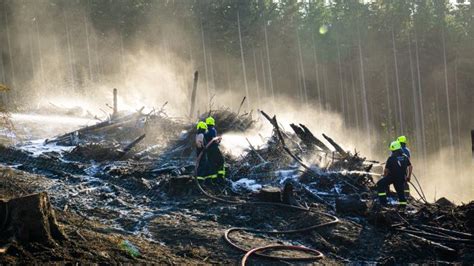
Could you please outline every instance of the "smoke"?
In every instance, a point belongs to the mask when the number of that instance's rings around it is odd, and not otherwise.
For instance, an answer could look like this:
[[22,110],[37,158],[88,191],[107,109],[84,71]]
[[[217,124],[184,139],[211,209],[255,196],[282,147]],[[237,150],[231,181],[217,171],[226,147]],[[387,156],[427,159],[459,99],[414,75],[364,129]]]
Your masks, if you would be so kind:
[[[2,30],[2,42],[12,44],[0,48],[3,54],[10,55],[12,59],[3,55],[3,64],[13,66],[7,76],[22,107],[29,110],[54,105],[64,107],[80,106],[94,114],[110,113],[110,109],[104,104],[112,104],[112,88],[119,88],[119,110],[135,111],[144,106],[148,109],[158,108],[168,101],[166,111],[173,116],[186,116],[189,111],[193,72],[199,70],[197,109],[203,112],[209,109],[209,97],[215,96],[210,104],[213,109],[222,106],[237,110],[245,91],[240,54],[228,52],[227,46],[239,46],[234,42],[222,44],[215,42],[200,18],[192,17],[183,19],[172,12],[151,7],[149,11],[133,16],[134,21],[122,21],[120,12],[105,12],[101,15],[92,16],[90,12],[91,6],[82,2],[22,1],[5,1],[3,5],[9,18]],[[388,156],[388,150],[384,145],[392,140],[381,136],[380,127],[373,122],[370,130],[371,138],[362,130],[358,119],[362,120],[360,95],[356,93],[358,69],[345,68],[345,80],[341,84],[346,90],[346,115],[333,106],[340,101],[339,95],[331,92],[330,80],[339,75],[335,64],[337,56],[329,53],[314,64],[319,70],[314,71],[312,49],[303,47],[303,56],[309,58],[306,62],[286,61],[297,49],[293,47],[288,48],[286,42],[272,42],[272,33],[269,28],[270,43],[274,44],[269,54],[280,55],[272,57],[273,85],[270,79],[269,59],[264,48],[254,47],[245,49],[250,106],[244,105],[243,111],[253,110],[261,122],[254,130],[245,134],[231,133],[225,135],[223,145],[235,154],[241,154],[248,146],[246,136],[254,146],[262,145],[272,129],[270,124],[256,112],[259,108],[276,117],[285,129],[290,131],[289,123],[304,123],[320,140],[326,142],[321,133],[327,134],[344,148],[353,152],[357,150],[363,156],[382,161]],[[420,159],[421,150],[413,149],[415,170],[430,198],[445,196],[458,202],[474,198],[472,182],[473,165],[470,159],[468,137],[463,137],[454,161],[452,152],[447,148],[430,154],[425,162]],[[322,104],[302,103],[303,93],[300,67],[306,67],[306,86],[310,89],[310,99],[322,98]],[[341,46],[342,61],[351,62],[350,45]],[[229,34],[236,40],[235,22],[228,22]],[[116,6],[104,1],[104,8],[94,7],[99,11]],[[373,68],[383,68],[376,65],[379,60],[369,59]],[[202,32],[197,32],[189,25],[201,25]],[[439,114],[429,116],[431,120],[440,119]],[[383,95],[372,101],[386,101]],[[383,57],[374,50],[370,56]],[[379,114],[373,111],[371,123]],[[91,2],[95,5],[102,5],[99,1]],[[301,41],[309,37],[301,34]],[[436,106],[427,105],[432,109],[436,112]],[[6,37],[7,26],[9,34],[8,43]],[[427,127],[431,131],[441,130]],[[4,65],[1,73],[5,76]],[[428,80],[435,80],[428,75]]]
[[[47,1],[36,2],[8,2],[8,30],[14,56],[13,69],[16,70],[14,94],[21,105],[29,109],[54,105],[62,107],[82,106],[92,113],[97,112],[109,111],[105,104],[112,104],[112,88],[119,88],[119,109],[130,111],[140,109],[143,105],[149,108],[162,106],[165,102],[169,102],[167,110],[178,115],[184,114],[194,67],[188,60],[183,60],[174,54],[170,47],[164,47],[161,39],[157,37],[145,40],[139,36],[156,36],[155,27],[159,21],[148,21],[151,29],[147,32],[138,32],[136,36],[125,36],[115,28],[109,29],[96,29],[97,22],[92,20],[87,11],[87,6],[75,5],[62,5]],[[170,25],[158,25],[160,29],[170,29]]]
[[[293,132],[290,126],[291,123],[298,124],[303,124],[309,128],[315,136],[329,147],[332,147],[321,134],[325,134],[341,145],[344,149],[353,153],[357,152],[370,158],[376,155],[376,150],[368,140],[363,132],[345,125],[343,118],[340,114],[327,110],[316,104],[301,104],[296,100],[289,97],[277,96],[273,102],[268,98],[261,99],[261,105],[253,104],[254,111],[258,109],[264,111],[271,116],[275,114],[283,130]],[[258,125],[253,129],[244,133],[231,133],[224,135],[223,142],[224,147],[234,155],[238,155],[249,147],[246,138],[256,147],[265,144],[266,140],[265,137],[271,136],[273,128],[271,124],[259,112],[253,115],[258,118]],[[241,101],[236,101],[236,97],[227,93],[217,96],[216,100],[224,106],[229,106],[236,110]]]
[[[167,65],[160,61],[160,57],[149,54],[146,50],[141,49],[136,53],[126,55],[127,61],[126,66],[128,70],[125,76],[125,81],[121,87],[125,88],[123,100],[126,108],[135,108],[139,106],[156,106],[169,102],[170,108],[167,108],[171,114],[179,115],[183,115],[187,113],[189,109],[189,93],[192,77],[193,70],[191,66],[176,58],[172,66]],[[185,74],[180,75],[180,73],[189,73]]]
[[[380,143],[380,136],[374,136],[376,139],[369,143],[365,133],[345,125],[342,116],[337,113],[322,109],[317,105],[303,105],[287,97],[277,97],[274,104],[268,99],[262,99],[262,105],[257,107],[271,115],[275,114],[278,120],[285,130],[292,132],[289,123],[304,124],[321,140],[329,147],[332,146],[322,137],[323,133],[332,138],[346,150],[360,152],[361,156],[376,160],[384,163],[390,153],[387,147],[380,148],[372,143]],[[429,202],[433,202],[442,197],[446,197],[456,203],[468,202],[474,198],[474,165],[471,158],[468,140],[465,144],[466,149],[456,150],[458,152],[453,160],[453,150],[448,147],[430,155],[425,162],[419,156],[420,151],[412,149],[414,173],[419,180]],[[249,146],[246,139],[249,139],[253,146],[258,147],[266,143],[265,137],[271,135],[272,127],[268,121],[262,116],[258,115],[259,122],[257,127],[244,133],[231,133],[223,135],[223,148],[235,156],[240,156],[244,151],[248,150]],[[223,94],[216,99],[225,106],[237,108],[240,101],[236,101],[234,96]],[[412,195],[418,198],[416,192],[412,189]],[[376,169],[377,173],[382,174],[382,169]]]
[[452,150],[448,148],[439,151],[429,156],[424,166],[422,161],[416,160],[414,162],[414,173],[419,178],[428,201],[434,201],[442,197],[446,197],[451,200],[459,204],[463,202],[466,203],[470,201],[474,198],[474,164],[472,161],[470,153],[467,148],[461,155],[462,157],[456,156],[455,161],[453,161]]

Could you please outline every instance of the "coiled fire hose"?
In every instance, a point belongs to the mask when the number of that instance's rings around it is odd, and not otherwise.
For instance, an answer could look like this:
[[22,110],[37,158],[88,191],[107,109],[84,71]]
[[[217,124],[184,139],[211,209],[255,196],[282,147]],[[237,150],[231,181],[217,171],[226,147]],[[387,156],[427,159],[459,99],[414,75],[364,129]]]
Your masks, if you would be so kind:
[[[302,246],[284,245],[272,245],[254,248],[249,250],[242,247],[233,242],[229,235],[233,232],[240,231],[263,234],[292,234],[306,232],[319,228],[335,224],[339,222],[338,218],[328,213],[313,210],[307,208],[280,203],[264,202],[251,202],[239,200],[228,200],[212,195],[203,189],[197,178],[197,171],[201,159],[204,153],[212,144],[221,140],[221,137],[215,137],[207,144],[198,156],[195,164],[194,179],[197,186],[201,193],[213,200],[224,203],[229,204],[246,205],[275,206],[322,215],[331,219],[330,221],[316,224],[307,227],[291,230],[275,231],[259,230],[250,228],[234,227],[225,231],[224,238],[227,243],[233,247],[245,253],[240,265],[245,265],[246,262],[251,255],[255,255],[269,259],[292,261],[299,261],[318,260],[324,258],[324,255],[320,251]],[[296,250],[308,253],[314,254],[313,256],[303,257],[288,257],[268,255],[259,253],[266,250]]]

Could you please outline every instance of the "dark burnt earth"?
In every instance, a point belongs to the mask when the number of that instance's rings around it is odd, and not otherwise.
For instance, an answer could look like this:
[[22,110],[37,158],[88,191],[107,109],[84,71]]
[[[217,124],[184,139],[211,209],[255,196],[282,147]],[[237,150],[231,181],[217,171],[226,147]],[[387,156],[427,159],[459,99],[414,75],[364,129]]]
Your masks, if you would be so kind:
[[[56,220],[65,237],[44,241],[21,241],[1,232],[0,244],[6,248],[0,255],[0,263],[65,262],[95,263],[232,264],[238,263],[244,254],[223,241],[223,233],[229,228],[238,227],[266,230],[296,230],[329,221],[327,217],[276,205],[252,205],[260,199],[256,188],[263,187],[270,191],[291,187],[290,196],[286,195],[286,202],[334,215],[341,219],[339,223],[302,233],[286,234],[264,234],[236,231],[229,236],[233,242],[246,249],[277,243],[304,246],[319,250],[325,255],[321,263],[427,263],[439,261],[474,263],[474,202],[458,206],[443,198],[434,203],[426,203],[415,194],[408,209],[402,214],[395,208],[380,209],[374,202],[374,175],[369,172],[378,162],[367,160],[355,152],[346,151],[334,140],[327,136],[322,137],[330,144],[326,144],[303,125],[292,125],[293,132],[284,132],[275,117],[265,116],[275,128],[272,135],[267,137],[265,146],[250,148],[243,156],[235,158],[227,153],[226,158],[229,176],[226,181],[220,184],[210,182],[202,185],[205,191],[225,201],[245,201],[245,204],[232,204],[214,200],[202,194],[193,180],[194,154],[192,143],[194,124],[165,116],[161,113],[143,115],[139,113],[125,115],[106,124],[105,128],[80,129],[80,135],[72,132],[49,140],[47,145],[55,145],[53,151],[37,153],[20,146],[1,147],[0,161],[3,165],[0,183],[0,194],[3,201],[41,192],[50,201]],[[257,123],[250,114],[239,114],[226,110],[217,110],[212,113],[223,133],[236,131],[244,132]],[[167,123],[177,138],[166,138],[154,130],[159,123]],[[273,251],[272,255],[301,258],[309,255],[296,251]],[[15,222],[2,213],[0,219],[1,230],[14,227]],[[122,246],[126,239],[139,250],[140,256],[134,256]],[[143,134],[147,136],[123,154],[124,148]],[[251,257],[252,261],[265,264],[284,263]],[[278,197],[271,197],[274,203],[280,203]],[[250,186],[248,180],[259,186]]]

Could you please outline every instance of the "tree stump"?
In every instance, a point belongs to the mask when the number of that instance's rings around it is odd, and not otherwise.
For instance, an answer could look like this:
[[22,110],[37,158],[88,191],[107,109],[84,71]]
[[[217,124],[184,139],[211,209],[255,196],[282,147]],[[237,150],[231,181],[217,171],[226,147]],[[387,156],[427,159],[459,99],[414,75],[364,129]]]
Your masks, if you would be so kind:
[[257,196],[261,201],[270,202],[276,202],[280,203],[281,201],[281,191],[279,188],[275,187],[264,187],[258,192]]
[[0,232],[0,240],[5,240],[13,238],[20,242],[35,242],[52,244],[56,240],[62,240],[66,239],[65,235],[57,223],[55,215],[50,203],[49,198],[46,192],[39,193],[12,199],[8,201],[0,201]]

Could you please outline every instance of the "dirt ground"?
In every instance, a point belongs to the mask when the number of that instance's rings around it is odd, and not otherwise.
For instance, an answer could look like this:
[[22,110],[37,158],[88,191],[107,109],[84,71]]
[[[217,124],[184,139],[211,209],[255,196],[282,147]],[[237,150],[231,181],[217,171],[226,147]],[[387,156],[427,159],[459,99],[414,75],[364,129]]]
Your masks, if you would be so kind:
[[[277,213],[289,217],[286,211],[258,209],[244,209],[240,207],[218,204],[199,195],[190,187],[191,193],[170,199],[177,203],[174,207],[165,209],[159,216],[150,218],[150,235],[156,240],[148,239],[111,228],[90,217],[84,217],[70,211],[61,209],[55,209],[56,216],[68,239],[53,246],[18,243],[13,243],[6,254],[0,255],[0,262],[9,264],[24,263],[64,262],[79,263],[146,263],[172,264],[232,264],[238,262],[242,255],[241,252],[235,250],[225,243],[222,237],[224,230],[232,226],[241,226],[249,224],[254,218],[260,216],[258,223],[265,224]],[[2,169],[8,173],[8,177],[4,176],[0,191],[3,200],[28,194],[43,189],[29,185],[23,181],[42,177],[20,171]],[[119,246],[122,240],[128,240],[140,250],[140,256],[134,257]],[[234,235],[236,241],[241,240],[250,241],[263,244],[268,243],[269,239],[261,239],[243,235]],[[241,214],[236,217],[237,212]]]
[[[149,222],[147,237],[135,235],[100,222],[100,209],[83,216],[68,208],[55,209],[58,221],[67,236],[67,240],[48,246],[32,243],[14,243],[5,254],[0,255],[0,263],[4,264],[57,262],[78,263],[148,263],[171,264],[234,264],[240,261],[243,254],[226,243],[223,238],[224,231],[232,227],[243,227],[280,229],[297,228],[320,222],[322,217],[276,207],[235,205],[223,204],[206,198],[191,184],[175,195],[162,197],[164,209],[150,217],[142,217]],[[305,233],[266,236],[239,231],[231,235],[233,241],[246,248],[278,243],[309,246],[325,253],[325,258],[317,263],[335,263],[432,263],[436,261],[463,262],[473,262],[474,258],[472,246],[461,248],[457,254],[444,254],[419,242],[411,240],[383,225],[389,215],[376,222],[371,221],[372,216],[364,217],[341,216],[341,222],[334,226],[325,227]],[[32,193],[44,188],[32,185],[32,180],[46,178],[17,170],[3,170],[3,177],[1,181],[0,194],[4,200],[10,198]],[[135,257],[119,245],[124,240],[128,240],[139,249],[140,255]],[[286,264],[286,262],[252,258],[251,262],[261,264]],[[472,217],[456,217],[459,227],[472,222]],[[279,252],[272,253],[288,256],[305,256],[296,252]],[[430,220],[431,209],[423,212],[424,219]],[[136,226],[136,221],[130,219],[130,227]],[[474,209],[472,204],[463,208],[470,208],[471,216]],[[317,204],[312,204],[314,208],[325,209]],[[218,193],[211,185],[208,190]],[[449,217],[440,217],[440,221]],[[422,215],[418,213],[417,220]]]

